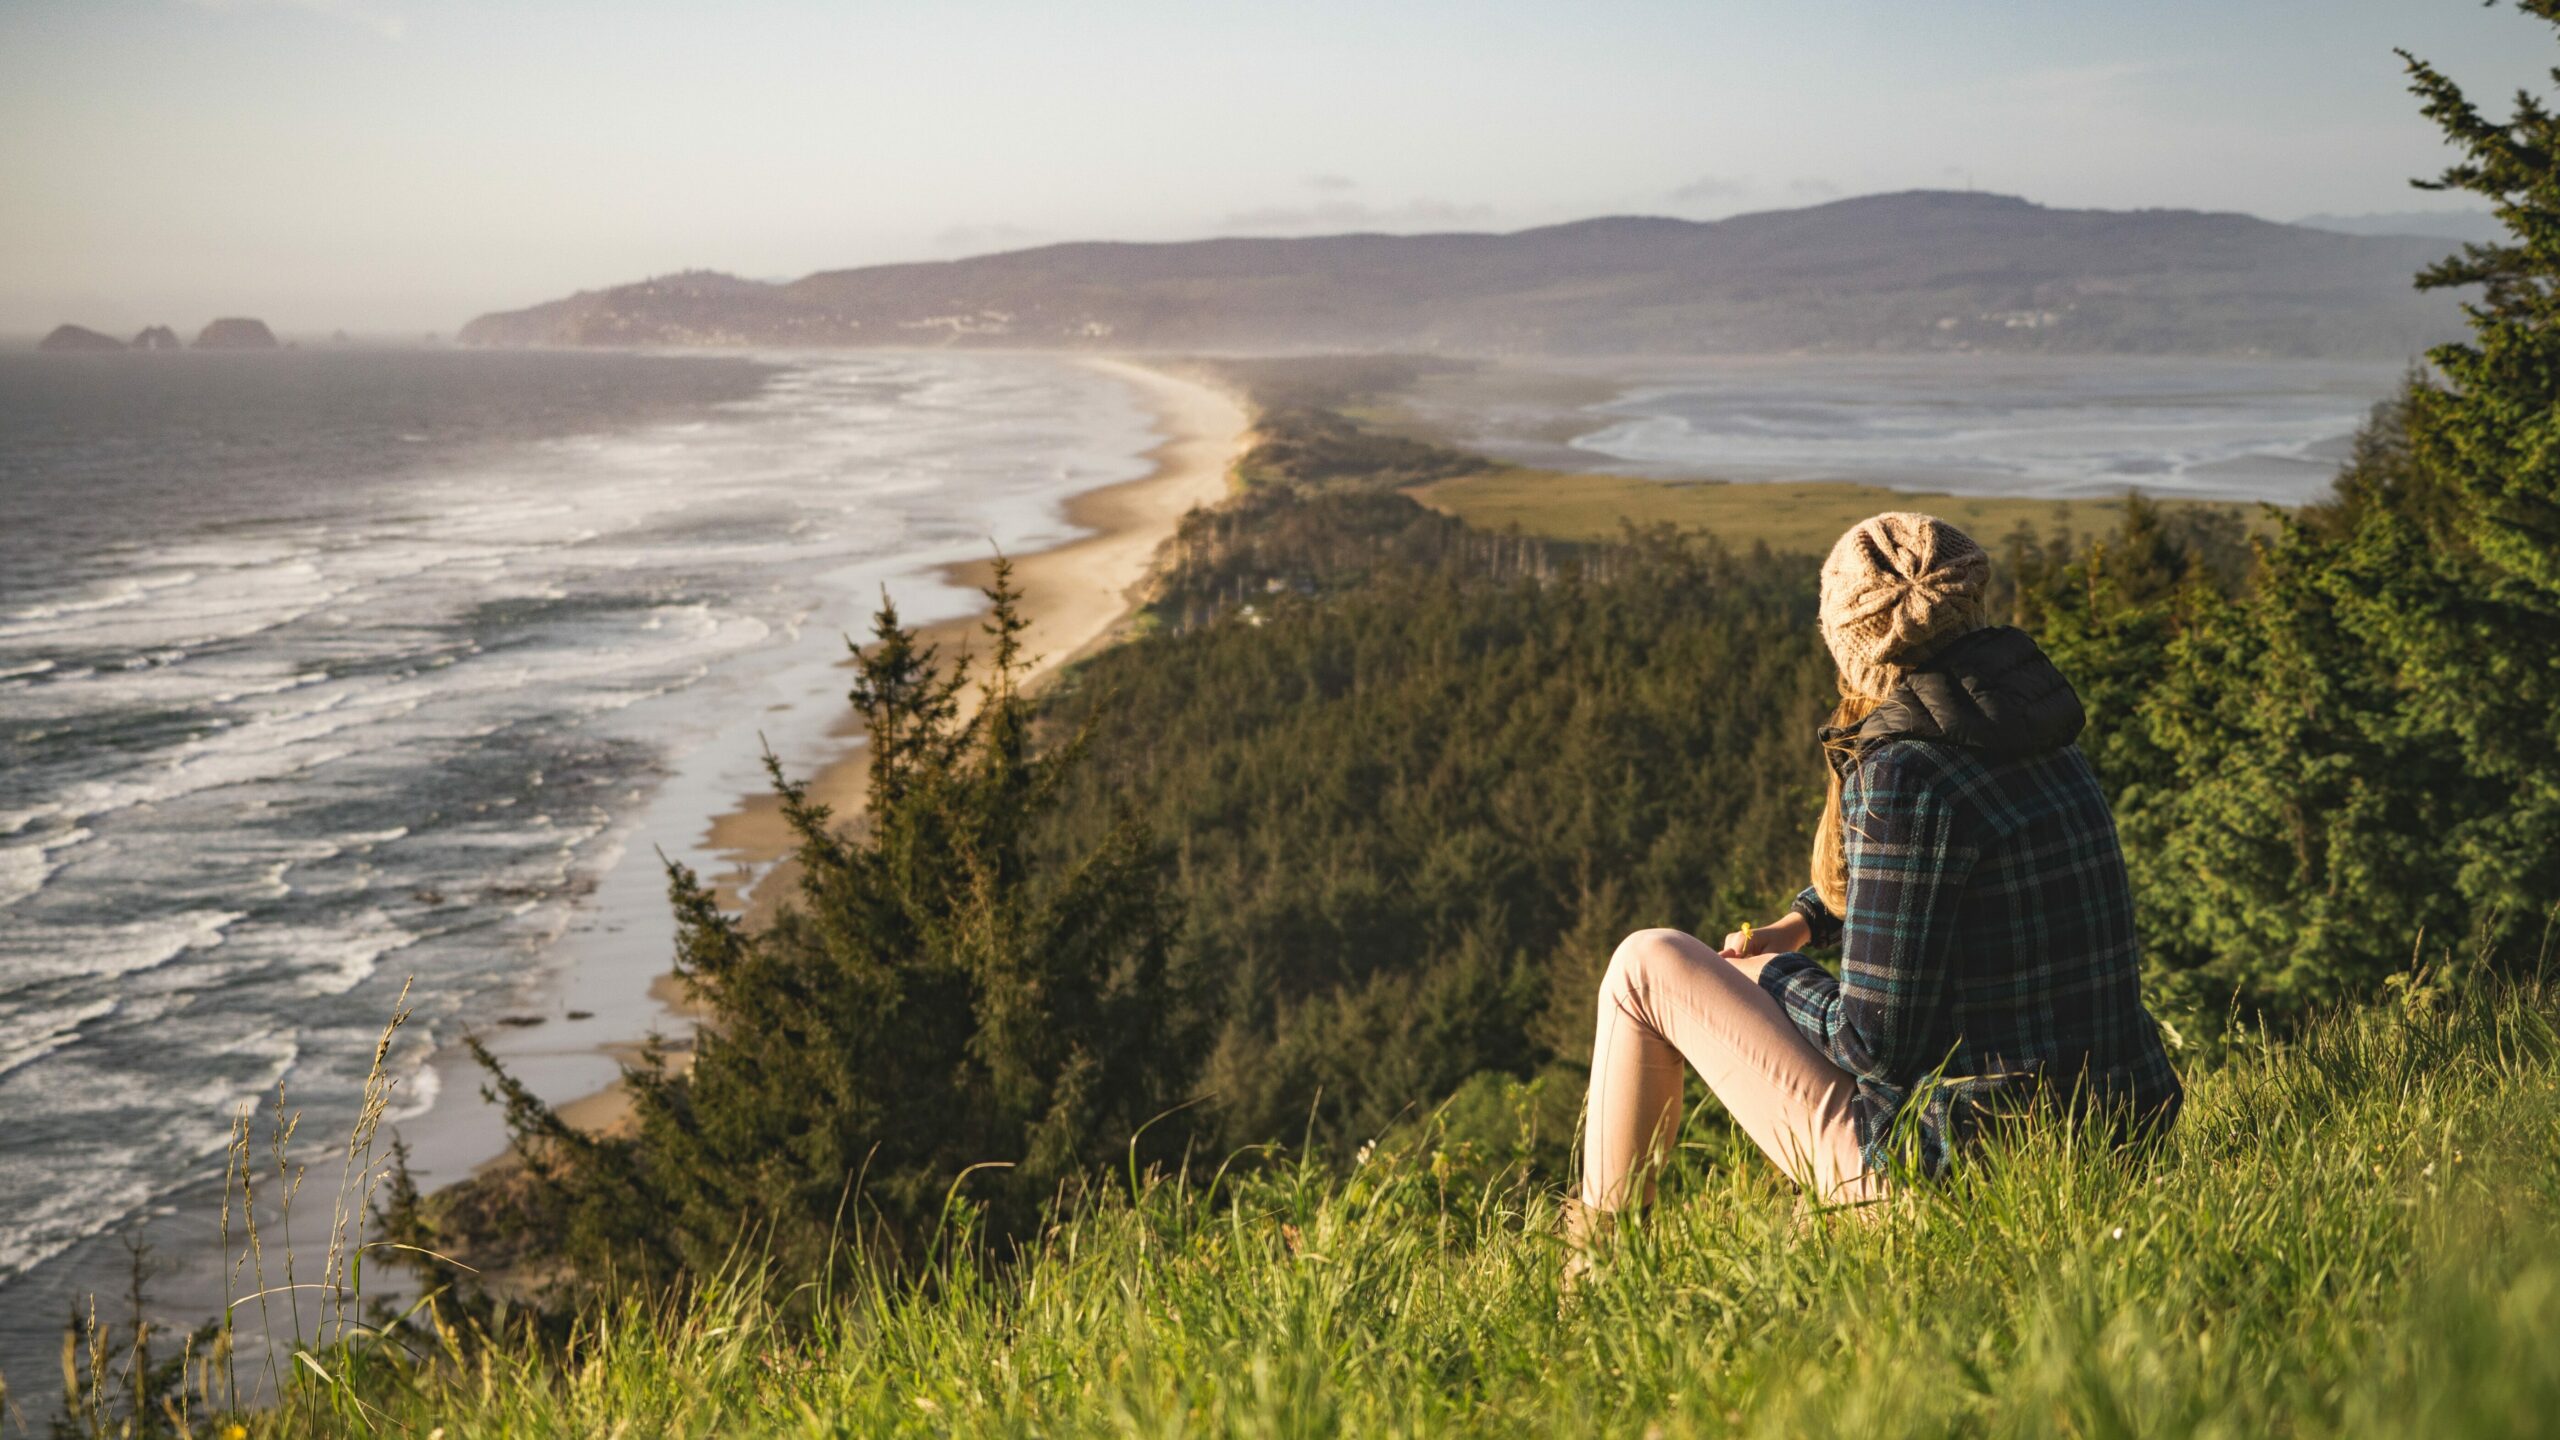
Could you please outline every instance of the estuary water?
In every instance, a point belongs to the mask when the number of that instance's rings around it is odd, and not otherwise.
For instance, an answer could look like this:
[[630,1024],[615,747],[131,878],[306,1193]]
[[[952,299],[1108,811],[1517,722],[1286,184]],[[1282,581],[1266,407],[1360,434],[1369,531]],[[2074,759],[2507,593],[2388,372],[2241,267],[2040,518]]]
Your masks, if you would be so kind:
[[1445,400],[1420,407],[1438,428],[1525,464],[1673,479],[1714,478],[1739,482],[1849,480],[1915,491],[2080,498],[2116,496],[2135,489],[2157,496],[2299,504],[2325,493],[2370,407],[2393,391],[2403,367],[2390,363],[2221,358],[1970,355],[1966,356],[1738,358],[1558,365],[1551,370],[1571,384],[1550,389],[1455,376]]

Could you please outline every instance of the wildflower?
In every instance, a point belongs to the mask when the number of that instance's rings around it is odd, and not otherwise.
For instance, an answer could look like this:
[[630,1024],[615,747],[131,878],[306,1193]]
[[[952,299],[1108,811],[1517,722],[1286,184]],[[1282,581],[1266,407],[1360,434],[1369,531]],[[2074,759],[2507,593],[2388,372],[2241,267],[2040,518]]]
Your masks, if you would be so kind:
[[1377,1143],[1373,1140],[1364,1141],[1355,1154],[1355,1166],[1364,1166],[1370,1159]]
[[2119,1225],[2113,1228],[2110,1239],[2121,1241],[2125,1235],[2125,1227]]

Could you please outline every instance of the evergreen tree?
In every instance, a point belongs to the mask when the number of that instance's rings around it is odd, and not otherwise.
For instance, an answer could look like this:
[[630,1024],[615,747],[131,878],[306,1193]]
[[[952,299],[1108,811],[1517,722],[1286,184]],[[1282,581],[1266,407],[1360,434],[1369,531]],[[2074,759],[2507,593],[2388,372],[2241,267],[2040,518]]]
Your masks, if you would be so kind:
[[[2034,602],[2064,668],[2092,688],[2092,752],[2117,791],[2149,944],[2168,984],[2209,1015],[2232,1002],[2283,1010],[2370,984],[2424,935],[2467,958],[2537,934],[2560,897],[2560,299],[2560,121],[2528,94],[2505,121],[2488,120],[2440,71],[2405,54],[2414,91],[2463,156],[2429,187],[2486,197],[2511,233],[2506,243],[2471,246],[2419,276],[2422,288],[2480,287],[2467,303],[2472,339],[2432,352],[2437,377],[2415,376],[2368,424],[2331,500],[2281,520],[2244,587],[2184,585],[2165,596],[2119,585],[2109,569],[2122,547],[2071,563]],[[2560,25],[2560,0],[2522,0],[2525,12]]]
[[741,1242],[795,1274],[813,1274],[834,1245],[856,1243],[912,1258],[934,1245],[955,1192],[996,1237],[1019,1236],[1038,1222],[1041,1204],[1103,1167],[1131,1164],[1134,1137],[1179,1101],[1198,1056],[1174,1029],[1183,990],[1166,965],[1176,921],[1145,829],[1123,818],[1077,854],[1045,857],[1027,841],[1086,747],[1083,732],[1046,749],[1035,742],[1017,593],[1001,559],[992,588],[991,651],[972,706],[968,656],[946,671],[885,600],[851,694],[869,740],[868,804],[860,825],[847,830],[767,757],[784,813],[797,839],[798,897],[760,930],[722,912],[697,875],[678,863],[668,868],[679,925],[678,973],[705,1012],[691,1069],[679,1073],[655,1050],[625,1073],[638,1123],[628,1136],[577,1132],[492,1063],[530,1180],[514,1224],[534,1227],[590,1281],[613,1277],[655,1283],[715,1268]]

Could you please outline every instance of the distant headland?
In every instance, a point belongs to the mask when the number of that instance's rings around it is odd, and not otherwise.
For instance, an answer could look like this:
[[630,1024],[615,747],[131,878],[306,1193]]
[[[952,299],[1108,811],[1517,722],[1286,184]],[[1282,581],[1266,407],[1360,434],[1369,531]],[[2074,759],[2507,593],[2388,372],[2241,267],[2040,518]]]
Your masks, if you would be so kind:
[[212,320],[200,331],[194,342],[195,349],[278,349],[278,340],[266,324],[259,319],[242,317],[226,317]]
[[[176,350],[183,348],[177,332],[167,325],[151,325],[137,333],[129,343],[88,327],[65,322],[39,340],[37,350],[58,353],[92,353],[131,350],[151,351]],[[223,317],[211,321],[201,329],[193,343],[196,349],[262,350],[280,348],[280,342],[263,320],[247,317]]]
[[2458,330],[2443,304],[2415,294],[2411,277],[2453,247],[2444,237],[2348,234],[2223,212],[2073,210],[1979,192],[1912,191],[1703,222],[1624,215],[1514,232],[1217,239],[1174,243],[1069,243],[944,262],[864,266],[774,284],[694,270],[476,318],[460,334],[465,343],[507,346],[984,346],[1054,349],[1288,351],[1383,349],[1549,355],[1986,351],[2404,358]]
[[39,341],[37,349],[48,352],[73,353],[119,351],[126,348],[124,343],[109,335],[74,324],[67,323],[58,326]]

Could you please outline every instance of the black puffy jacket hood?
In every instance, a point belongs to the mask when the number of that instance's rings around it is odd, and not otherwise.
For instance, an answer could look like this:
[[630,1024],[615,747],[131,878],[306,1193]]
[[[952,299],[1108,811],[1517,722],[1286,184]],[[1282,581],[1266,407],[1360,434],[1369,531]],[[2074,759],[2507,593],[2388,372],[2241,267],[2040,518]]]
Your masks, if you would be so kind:
[[2067,680],[2026,633],[2012,626],[1985,628],[1960,637],[1923,665],[1912,669],[1882,705],[1854,727],[1825,728],[1821,734],[1836,765],[1849,762],[1848,748],[1828,744],[1849,737],[1858,751],[1893,739],[1915,739],[1996,753],[2029,754],[2057,750],[2075,741],[2085,724],[2085,711]]

